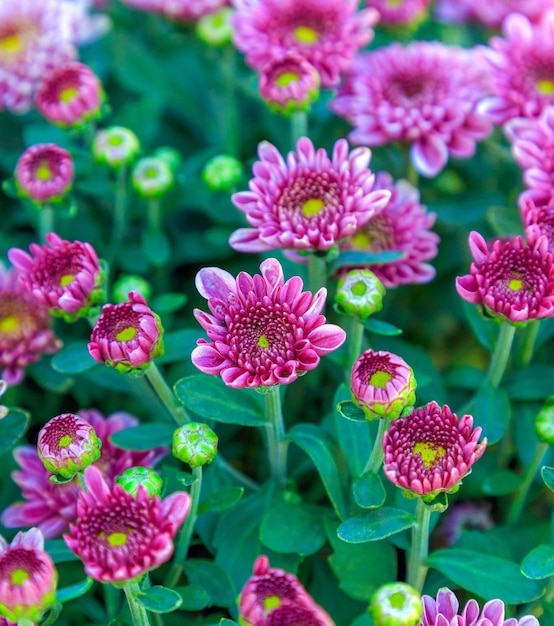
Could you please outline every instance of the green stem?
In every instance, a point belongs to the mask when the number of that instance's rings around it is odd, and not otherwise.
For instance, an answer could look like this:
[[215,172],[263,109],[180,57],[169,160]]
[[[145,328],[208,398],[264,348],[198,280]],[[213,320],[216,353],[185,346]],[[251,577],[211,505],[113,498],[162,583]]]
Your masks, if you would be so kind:
[[183,568],[183,563],[186,558],[192,537],[195,524],[197,517],[202,485],[202,465],[193,469],[193,474],[196,480],[192,483],[191,490],[191,508],[189,513],[181,530],[172,566],[164,583],[166,587],[172,588],[177,584]]
[[149,230],[156,233],[161,231],[161,203],[159,198],[150,198],[148,202],[148,224]]
[[536,447],[534,455],[529,465],[525,470],[523,482],[519,487],[516,492],[507,516],[507,523],[513,525],[517,523],[522,511],[530,488],[534,478],[541,464],[543,458],[549,448],[549,444],[543,442],[539,442]]
[[308,288],[313,293],[317,292],[322,287],[326,287],[327,277],[327,269],[325,259],[312,252],[309,256],[308,267]]
[[235,84],[237,72],[235,66],[235,51],[232,45],[227,45],[223,50],[223,57],[221,63],[221,68],[223,80],[224,96],[224,107],[218,102],[218,108],[221,112],[223,116],[222,123],[225,134],[224,140],[225,150],[227,154],[237,157],[239,150],[239,139],[238,134],[240,126],[239,119],[239,115]]
[[520,354],[519,363],[521,367],[528,365],[532,358],[535,346],[536,339],[540,328],[540,320],[537,319],[529,321],[525,331],[522,348]]
[[296,111],[292,113],[290,118],[291,124],[291,139],[292,149],[295,149],[297,141],[302,137],[308,137],[308,115],[306,111]]
[[54,210],[52,206],[45,203],[40,209],[37,209],[37,228],[40,241],[46,241],[46,235],[50,232],[54,232]]
[[160,371],[154,362],[151,362],[149,366],[145,371],[145,377],[148,381],[167,410],[179,426],[191,421],[190,420],[183,406],[178,405],[176,398]]
[[349,350],[348,363],[349,369],[347,373],[348,377],[350,377],[350,369],[363,352],[363,344],[365,327],[356,316],[351,316],[350,321],[350,333],[348,333]]
[[416,510],[416,523],[412,528],[412,541],[408,563],[407,582],[414,587],[417,591],[422,592],[425,579],[428,568],[424,564],[428,556],[429,532],[429,526],[431,510],[423,501],[421,498],[418,498]]
[[123,587],[126,596],[134,626],[150,626],[149,618],[146,609],[139,603],[137,598],[140,593],[140,589],[138,583],[134,582],[127,582]]
[[415,168],[410,157],[409,151],[407,154],[407,168],[406,177],[409,183],[411,183],[414,187],[418,188],[419,182],[419,173]]
[[383,435],[390,427],[391,421],[382,417],[379,421],[378,431],[376,436],[371,454],[362,473],[370,472],[376,474],[380,469],[384,456],[384,452],[382,444]]
[[285,440],[285,430],[280,397],[280,388],[278,384],[268,388],[265,397],[265,409],[267,422],[267,437],[268,453],[272,477],[276,479],[280,485],[285,486],[287,477],[287,443]]
[[128,196],[127,173],[127,166],[122,166],[117,172],[115,198],[114,197],[113,220],[112,235],[110,245],[110,252],[108,258],[110,266],[111,265],[122,243],[127,223],[127,210]]
[[495,389],[499,385],[505,371],[508,361],[515,333],[515,326],[508,323],[502,323],[489,368],[485,383],[489,382]]

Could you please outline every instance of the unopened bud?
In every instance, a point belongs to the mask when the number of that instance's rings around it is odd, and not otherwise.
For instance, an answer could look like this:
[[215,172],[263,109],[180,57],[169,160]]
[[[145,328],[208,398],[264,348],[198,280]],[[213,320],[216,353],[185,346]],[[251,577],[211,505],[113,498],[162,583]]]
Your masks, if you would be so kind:
[[200,40],[211,46],[218,47],[223,46],[231,42],[233,30],[229,20],[234,11],[229,7],[222,7],[218,10],[200,17],[196,25],[196,33]]
[[417,590],[405,583],[398,582],[386,584],[377,589],[372,598],[369,607],[369,611],[373,619],[375,626],[416,626],[420,621],[423,610],[421,597]]
[[210,427],[202,423],[191,422],[175,430],[172,442],[172,452],[175,457],[184,462],[189,464],[192,469],[211,463],[217,453],[218,437]]
[[137,466],[126,469],[121,475],[116,478],[116,483],[122,487],[126,492],[130,493],[133,497],[137,497],[139,486],[145,488],[151,497],[159,496],[162,490],[163,482],[161,478],[154,469],[140,466]]
[[124,127],[115,126],[98,131],[93,143],[93,154],[96,161],[107,165],[115,169],[129,165],[136,159],[140,151],[140,144],[136,135],[130,130]]
[[554,396],[549,396],[534,420],[535,428],[537,435],[542,442],[549,444],[554,444]]
[[213,191],[230,191],[240,182],[243,171],[242,163],[232,156],[223,154],[214,157],[206,164],[202,172],[202,178],[206,185]]
[[350,271],[343,277],[339,279],[335,299],[337,303],[345,313],[357,316],[364,320],[373,314],[381,310],[383,305],[383,298],[386,293],[386,290],[379,278],[371,271],[367,269],[356,269]]
[[174,184],[174,177],[171,168],[165,160],[155,157],[146,157],[137,161],[133,168],[132,177],[132,184],[137,194],[144,198],[158,198],[165,194]]

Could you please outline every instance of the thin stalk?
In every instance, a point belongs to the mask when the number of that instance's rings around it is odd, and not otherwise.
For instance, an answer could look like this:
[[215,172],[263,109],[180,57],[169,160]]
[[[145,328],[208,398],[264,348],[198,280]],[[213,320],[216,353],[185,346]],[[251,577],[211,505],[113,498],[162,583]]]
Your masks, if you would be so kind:
[[236,82],[235,51],[233,47],[229,45],[223,49],[223,57],[220,65],[222,73],[224,94],[224,107],[218,102],[218,108],[221,112],[223,116],[222,122],[225,134],[224,140],[225,150],[227,154],[237,157],[239,150],[239,139],[238,134],[240,126],[238,106],[236,94]]
[[179,426],[191,421],[190,420],[183,406],[178,406],[175,396],[162,375],[159,369],[153,361],[145,371],[145,377],[148,381],[167,410]]
[[349,378],[350,375],[350,369],[363,352],[363,343],[365,327],[356,316],[351,316],[350,323],[350,331],[347,336],[349,344],[348,369],[347,374]]
[[493,354],[485,382],[489,382],[495,389],[499,385],[505,371],[508,362],[515,333],[515,326],[507,323],[502,323]]
[[139,603],[137,598],[140,592],[140,588],[138,583],[131,582],[127,582],[123,587],[126,596],[134,626],[150,626],[150,623],[147,611],[144,606]]
[[534,320],[530,320],[525,330],[519,361],[521,367],[528,365],[532,358],[539,329],[540,329],[540,320],[536,319]]
[[161,203],[159,198],[150,198],[148,202],[148,224],[149,230],[156,233],[161,231]]
[[54,224],[55,220],[54,215],[54,210],[51,205],[45,204],[39,209],[37,209],[37,228],[40,241],[46,241],[46,235],[50,232],[54,232]]
[[375,439],[373,448],[370,456],[362,473],[370,472],[376,474],[380,468],[384,457],[384,453],[382,444],[382,440],[385,432],[387,432],[390,427],[391,421],[382,417],[379,421],[378,431]]
[[422,592],[428,568],[424,564],[428,557],[429,541],[429,526],[431,511],[430,507],[425,504],[421,498],[418,498],[416,510],[416,523],[412,528],[412,541],[409,558],[407,576],[407,582],[414,587],[417,591]]
[[308,115],[306,111],[294,111],[290,117],[291,125],[291,145],[292,149],[294,149],[298,140],[302,137],[308,137]]
[[287,460],[287,443],[285,440],[285,430],[280,397],[280,389],[278,385],[269,387],[265,395],[265,410],[267,422],[267,436],[268,454],[272,477],[276,479],[280,485],[284,486],[286,484],[287,476],[286,464]]
[[123,166],[117,171],[116,180],[116,188],[114,201],[113,218],[112,235],[110,245],[109,264],[111,265],[122,242],[127,224],[127,208],[128,200],[127,167]]
[[313,294],[321,288],[326,286],[327,278],[327,271],[325,259],[313,253],[309,255],[308,268],[308,285],[309,289]]
[[415,168],[411,160],[410,156],[408,151],[407,156],[407,167],[406,178],[414,187],[418,188],[419,182],[419,173]]

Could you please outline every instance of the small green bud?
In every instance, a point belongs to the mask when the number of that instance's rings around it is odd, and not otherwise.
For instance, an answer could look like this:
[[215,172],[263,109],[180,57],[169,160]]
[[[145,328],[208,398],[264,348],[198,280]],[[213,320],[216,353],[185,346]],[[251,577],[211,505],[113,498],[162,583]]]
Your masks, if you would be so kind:
[[114,302],[118,303],[127,301],[129,291],[138,291],[147,301],[151,298],[152,288],[149,282],[140,276],[136,275],[125,274],[120,276],[115,283],[113,289],[113,298]]
[[116,478],[116,483],[135,498],[137,497],[139,486],[145,487],[151,497],[159,496],[162,490],[163,482],[161,478],[156,471],[151,468],[136,466],[126,469],[121,475]]
[[535,428],[537,435],[542,442],[549,444],[554,444],[554,396],[549,396],[539,412],[534,419]]
[[106,164],[114,169],[118,169],[134,162],[140,152],[140,144],[136,135],[130,130],[124,127],[115,126],[100,130],[97,133],[94,140],[92,149],[95,160],[100,163]]
[[373,619],[375,626],[416,626],[420,621],[423,610],[421,597],[417,590],[405,583],[387,583],[376,590],[370,602],[369,611]]
[[351,315],[355,315],[364,320],[373,314],[381,310],[383,305],[383,298],[386,294],[386,290],[382,283],[374,273],[367,269],[356,269],[350,271],[343,277],[338,282],[335,300],[344,312]]
[[132,184],[137,194],[144,198],[158,198],[165,194],[174,184],[174,179],[173,172],[167,161],[158,157],[146,157],[137,161],[133,168],[132,177]]
[[172,452],[175,457],[184,462],[189,464],[192,469],[211,463],[217,454],[218,438],[211,428],[205,424],[201,423],[191,422],[175,430],[172,442]]
[[206,164],[202,172],[202,178],[206,185],[213,191],[230,191],[238,184],[242,177],[243,169],[241,162],[234,157],[229,155],[222,154],[214,157]]
[[218,47],[223,46],[231,42],[233,30],[229,20],[234,11],[229,7],[223,7],[218,10],[201,17],[196,24],[196,33],[199,39],[210,46]]
[[171,147],[167,146],[162,146],[155,150],[152,156],[156,158],[160,159],[166,162],[169,166],[173,174],[175,174],[181,164],[182,160],[181,155],[179,151]]

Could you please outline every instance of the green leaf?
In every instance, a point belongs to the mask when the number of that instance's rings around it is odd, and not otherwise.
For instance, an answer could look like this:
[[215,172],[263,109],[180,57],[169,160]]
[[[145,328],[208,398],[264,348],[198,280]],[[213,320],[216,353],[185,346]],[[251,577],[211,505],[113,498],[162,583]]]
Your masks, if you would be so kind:
[[268,548],[280,553],[296,553],[304,556],[316,553],[325,543],[326,539],[320,508],[300,503],[281,503],[269,510],[262,519],[260,531],[260,539]]
[[554,468],[547,466],[543,466],[541,469],[541,475],[544,482],[548,488],[552,491],[554,491]]
[[499,328],[499,324],[493,320],[487,319],[481,314],[477,306],[469,303],[464,300],[462,304],[466,318],[474,334],[483,347],[492,352],[495,343]]
[[142,231],[141,238],[141,248],[146,258],[155,266],[162,266],[166,264],[171,255],[171,246],[168,238],[162,231],[157,231],[145,230]]
[[401,509],[390,507],[382,507],[368,511],[347,519],[339,526],[337,533],[339,537],[344,541],[355,544],[381,540],[408,528],[412,527],[415,523],[414,517],[409,513]]
[[438,570],[459,586],[487,600],[498,598],[507,603],[514,604],[531,602],[543,593],[543,589],[541,585],[523,576],[518,566],[512,561],[489,554],[484,554],[468,550],[449,548],[433,552],[427,560],[428,565]]
[[216,563],[212,561],[201,559],[187,559],[183,564],[183,569],[187,577],[190,584],[202,586],[206,591],[210,599],[210,605],[225,607],[231,606],[235,601],[236,592],[228,573]]
[[179,482],[185,486],[189,486],[193,484],[197,479],[194,475],[188,472],[179,472],[176,477]]
[[353,483],[353,494],[356,504],[360,507],[366,509],[378,508],[383,504],[386,498],[386,494],[381,477],[377,474],[370,472],[365,472]]
[[29,425],[30,418],[30,414],[20,409],[10,409],[8,414],[0,420],[0,455],[16,444],[26,431]]
[[218,378],[205,375],[192,375],[177,382],[174,387],[175,393],[180,402],[188,409],[204,419],[208,419],[230,424],[237,424],[245,426],[265,426],[267,422],[260,407],[251,395],[248,390],[230,389]]
[[232,487],[228,487],[211,494],[206,498],[201,501],[198,510],[198,514],[209,512],[220,512],[229,509],[238,503],[244,494],[244,487],[234,486]]
[[389,250],[378,252],[361,252],[355,251],[343,252],[333,261],[329,265],[329,269],[330,273],[334,273],[338,270],[344,267],[367,266],[367,265],[384,264],[390,263],[398,260],[406,256],[405,252]]
[[115,432],[109,438],[110,442],[119,447],[126,450],[143,451],[158,447],[171,445],[173,433],[176,429],[173,425],[157,423],[144,424]]
[[51,365],[53,369],[62,374],[75,374],[84,372],[96,366],[97,363],[90,355],[86,344],[79,342],[73,342],[67,344],[57,353],[51,358]]
[[365,329],[373,333],[385,336],[394,336],[402,334],[403,330],[385,321],[376,319],[371,317],[363,322]]
[[179,593],[167,587],[156,585],[143,590],[138,594],[137,598],[138,602],[144,606],[148,611],[156,613],[169,613],[174,611],[179,608],[183,601]]
[[[157,363],[165,364],[184,361],[190,358],[190,354],[195,347],[200,334],[199,329],[192,329],[186,328],[164,334],[164,346],[165,350],[164,355],[157,359]],[[153,306],[153,311],[157,311]]]
[[175,591],[181,596],[182,602],[178,610],[191,611],[200,611],[208,607],[210,602],[210,598],[206,590],[202,586],[196,585],[188,585],[186,586],[176,587]]
[[166,314],[175,312],[185,304],[187,300],[187,295],[180,293],[164,293],[153,298],[150,304],[152,310],[159,314]]
[[51,539],[45,541],[45,550],[51,557],[54,563],[59,563],[79,560],[79,557],[72,551],[69,548],[62,539]]
[[64,603],[80,597],[86,594],[90,590],[93,585],[94,581],[92,578],[88,577],[84,579],[84,580],[62,588],[56,590],[56,600],[61,603]]
[[219,626],[239,626],[239,624],[238,623],[226,618],[222,618],[219,623]]
[[359,406],[354,403],[350,401],[346,400],[338,403],[336,407],[337,412],[343,417],[349,420],[357,422],[366,422],[368,421],[363,411]]
[[554,573],[554,544],[541,544],[531,550],[523,560],[521,567],[521,571],[527,578],[534,579],[541,579],[551,577]]
[[472,403],[472,413],[474,417],[474,425],[482,427],[483,431],[483,436],[487,437],[489,445],[497,442],[503,437],[507,430],[509,425],[511,411],[510,402],[507,393],[502,389],[494,388],[492,385],[488,384],[479,390]]
[[504,386],[511,399],[522,400],[543,400],[552,394],[552,382],[554,379],[554,366],[550,366],[543,364],[532,364],[525,368],[517,371],[507,377]]
[[486,477],[483,483],[483,491],[489,495],[504,496],[515,492],[523,481],[523,477],[515,472],[510,470],[500,470]]

